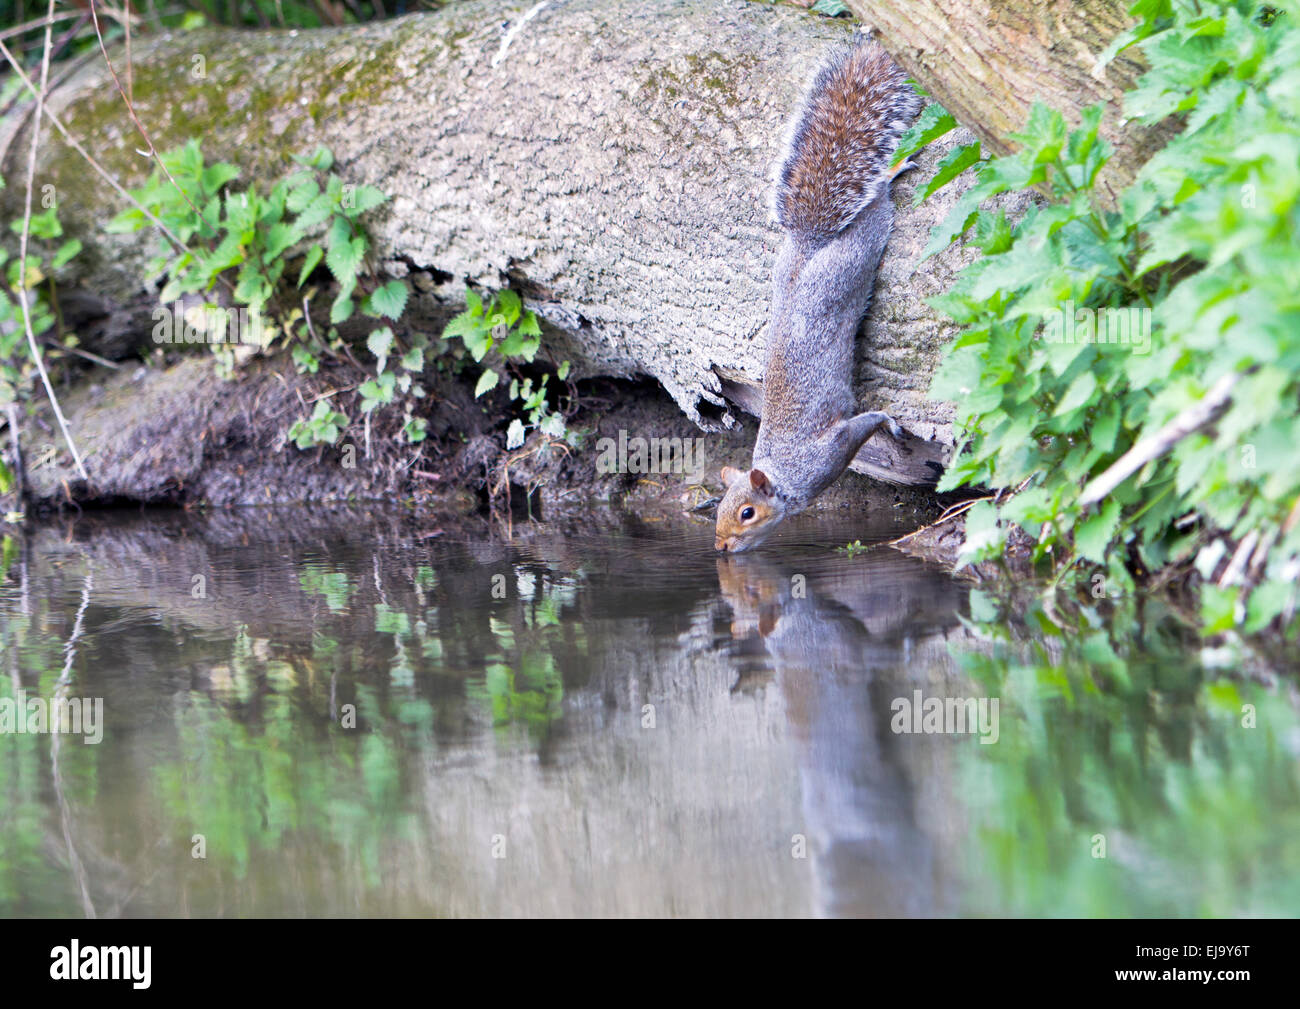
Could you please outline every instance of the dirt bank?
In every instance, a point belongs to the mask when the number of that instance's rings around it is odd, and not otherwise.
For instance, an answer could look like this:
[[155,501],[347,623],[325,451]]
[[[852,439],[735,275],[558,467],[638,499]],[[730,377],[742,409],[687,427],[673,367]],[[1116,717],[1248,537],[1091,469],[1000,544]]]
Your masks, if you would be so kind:
[[[511,407],[503,392],[475,399],[468,381],[431,368],[427,372],[429,437],[415,447],[397,439],[403,419],[395,406],[372,414],[368,452],[362,423],[352,423],[337,444],[300,451],[287,437],[288,428],[322,397],[353,419],[361,418],[357,386],[364,376],[346,363],[324,368],[316,375],[300,375],[283,359],[255,358],[228,380],[220,377],[207,353],[178,354],[165,366],[125,363],[116,370],[93,367],[59,393],[91,479],[80,478],[46,403],[26,422],[22,443],[27,464],[28,511],[39,513],[74,508],[157,505],[199,508],[379,500],[401,502],[431,517],[479,514],[503,522],[560,517],[594,506],[681,517],[722,490],[717,471],[724,465],[747,465],[758,423],[749,418],[740,430],[718,433],[700,432],[655,381],[590,380],[575,385],[577,407],[567,424],[582,437],[576,447],[534,435],[519,451],[505,450]],[[849,472],[819,501],[819,508],[903,509],[921,525],[936,515],[942,503],[928,491],[883,484]],[[672,449],[667,470],[658,456],[637,465],[638,439]]]

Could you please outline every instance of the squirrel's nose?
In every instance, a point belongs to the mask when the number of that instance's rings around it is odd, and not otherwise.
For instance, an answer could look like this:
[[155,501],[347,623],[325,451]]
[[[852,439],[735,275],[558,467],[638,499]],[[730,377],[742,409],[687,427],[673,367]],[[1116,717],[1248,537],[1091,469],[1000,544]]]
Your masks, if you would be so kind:
[[718,537],[715,541],[715,550],[722,552],[726,552],[728,549],[728,541]]

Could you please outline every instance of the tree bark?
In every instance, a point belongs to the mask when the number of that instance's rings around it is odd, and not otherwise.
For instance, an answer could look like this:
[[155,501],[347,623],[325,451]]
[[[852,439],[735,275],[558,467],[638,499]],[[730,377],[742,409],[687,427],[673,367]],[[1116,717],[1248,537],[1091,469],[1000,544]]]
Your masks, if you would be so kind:
[[[781,235],[771,215],[769,168],[779,155],[788,116],[828,49],[851,35],[845,22],[745,1],[627,0],[614,10],[603,0],[524,4],[475,1],[424,14],[347,28],[289,32],[193,31],[134,41],[134,109],[160,151],[199,136],[208,161],[229,160],[242,167],[239,184],[267,188],[289,170],[289,155],[328,145],[345,180],[377,186],[394,197],[368,219],[385,270],[414,280],[409,324],[433,327],[462,305],[464,284],[515,288],[546,323],[548,352],[573,361],[576,375],[654,376],[694,422],[713,430],[737,425],[730,401],[755,412],[762,373],[770,273]],[[928,398],[928,384],[952,331],[924,302],[943,290],[968,256],[954,248],[917,268],[919,249],[964,186],[955,184],[919,208],[909,209],[912,191],[956,138],[950,136],[895,186],[899,215],[863,335],[856,381],[861,409],[888,409],[914,435],[904,447],[873,438],[854,468],[904,484],[932,483],[951,443],[951,406]],[[122,306],[138,298],[152,235],[107,236],[101,225],[121,208],[116,196],[48,124],[42,132],[38,186],[53,185],[65,228],[86,239],[87,251],[72,262],[80,285],[94,296]],[[101,60],[88,64],[53,92],[49,106],[105,167],[128,186],[141,184],[153,165]],[[0,166],[11,185],[0,193],[0,209],[11,214],[25,177],[3,153],[25,149],[13,119],[0,134]],[[124,54],[110,50],[124,78]]]
[[1099,177],[1098,189],[1112,205],[1148,157],[1170,138],[1172,123],[1150,128],[1123,121],[1122,96],[1145,70],[1137,50],[1129,49],[1100,71],[1096,59],[1117,36],[1136,22],[1127,12],[1132,0],[975,0],[961,4],[937,0],[845,0],[848,7],[868,25],[874,27],[887,50],[954,117],[978,136],[986,153],[1007,154],[1015,147],[1006,137],[1024,126],[1031,105],[1039,100],[1063,112],[1076,125],[1081,110],[1100,101],[1106,104],[1101,130],[1116,152]]

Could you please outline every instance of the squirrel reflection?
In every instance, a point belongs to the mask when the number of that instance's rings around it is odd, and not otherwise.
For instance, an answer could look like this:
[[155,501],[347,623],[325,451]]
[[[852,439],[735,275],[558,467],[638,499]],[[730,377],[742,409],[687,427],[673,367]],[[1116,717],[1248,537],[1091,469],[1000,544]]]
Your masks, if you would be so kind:
[[890,732],[890,699],[912,689],[907,677],[915,642],[953,626],[964,591],[956,582],[890,550],[826,572],[824,555],[800,568],[759,555],[720,557],[717,562],[720,590],[731,611],[731,650],[740,659],[740,677],[734,689],[751,689],[772,678],[778,680],[799,754],[805,823],[790,832],[805,834],[814,870],[814,910],[821,916],[913,916],[942,913],[936,903],[932,843],[916,822],[915,787],[906,764],[908,739]]

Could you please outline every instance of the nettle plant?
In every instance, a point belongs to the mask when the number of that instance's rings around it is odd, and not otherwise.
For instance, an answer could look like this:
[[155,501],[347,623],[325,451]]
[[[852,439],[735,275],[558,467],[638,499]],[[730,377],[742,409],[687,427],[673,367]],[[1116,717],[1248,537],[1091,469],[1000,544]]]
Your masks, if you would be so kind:
[[[1129,586],[1134,569],[1193,561],[1203,578],[1202,615],[1205,633],[1294,620],[1300,571],[1300,469],[1293,464],[1300,437],[1300,57],[1300,28],[1293,17],[1250,2],[1141,0],[1130,10],[1141,22],[1113,43],[1104,59],[1134,44],[1142,48],[1150,69],[1125,97],[1124,115],[1149,125],[1176,116],[1183,131],[1147,162],[1112,210],[1093,189],[1112,148],[1098,134],[1102,107],[1087,108],[1073,130],[1057,111],[1036,104],[1009,157],[983,158],[977,142],[948,153],[918,202],[972,166],[977,179],[931,236],[926,257],[964,236],[983,252],[933,304],[962,326],[932,384],[931,394],[954,402],[961,448],[940,489],[972,484],[1016,490],[972,507],[967,518],[966,562],[998,556],[1013,526],[1035,540],[1035,560],[1052,559],[1060,579],[1083,562],[1105,569],[1104,585]],[[932,104],[900,146],[899,160],[957,124]],[[1017,221],[982,204],[995,194],[1034,188],[1046,198]]]
[[[467,309],[448,323],[443,333],[443,339],[459,338],[475,362],[481,362],[493,351],[507,366],[513,361],[533,362],[540,347],[542,333],[534,313],[523,309],[519,296],[514,291],[502,290],[485,303],[473,289],[467,288],[465,293]],[[543,373],[535,386],[532,377],[512,377],[509,386],[510,400],[519,403],[526,419],[514,417],[507,432],[507,449],[522,447],[530,429],[538,431],[549,438],[574,442],[577,433],[566,430],[565,417],[551,408],[547,396],[549,374]],[[495,368],[485,367],[476,383],[475,397],[499,386],[502,376]],[[565,360],[558,367],[557,376],[560,381],[566,381],[571,363]]]
[[[337,328],[359,316],[399,323],[408,304],[409,288],[402,279],[383,281],[366,265],[373,247],[360,219],[388,199],[376,187],[348,185],[333,171],[333,157],[327,147],[294,159],[298,168],[273,185],[268,196],[230,188],[240,171],[229,163],[206,164],[198,141],[192,141],[160,157],[166,172],[156,169],[145,186],[131,194],[141,206],[122,212],[109,225],[109,231],[128,232],[160,224],[160,247],[147,266],[148,277],[162,279],[160,298],[164,305],[189,296],[208,297],[220,286],[225,302],[246,308],[257,321],[258,342],[264,350],[287,344],[298,372],[316,374],[323,358],[351,358]],[[359,386],[360,412],[368,424],[375,411],[399,405],[404,416],[398,437],[413,445],[427,439],[427,421],[414,411],[427,394],[420,380],[428,356],[440,350],[424,333],[398,331],[384,323],[367,334],[366,345],[375,361],[375,373]],[[540,346],[541,331],[533,312],[523,312],[519,297],[508,289],[492,297],[486,307],[474,291],[466,290],[468,309],[448,325],[444,338],[460,337],[476,362],[493,350],[504,366],[516,361],[532,362]],[[508,448],[518,447],[530,427],[557,438],[566,437],[563,417],[550,410],[544,374],[536,387],[531,379],[511,379],[511,399],[519,401],[525,419],[515,418],[507,434]],[[300,450],[337,442],[352,420],[323,399],[289,428],[288,437]],[[317,290],[307,283],[322,262],[338,284],[324,337],[317,333],[306,313]],[[235,363],[234,346],[224,331],[202,333],[198,337],[211,345],[221,367],[228,375]],[[477,384],[476,397],[497,386],[501,373],[488,367]],[[294,285],[287,274],[290,258],[302,257]],[[568,362],[560,366],[560,379],[567,377]],[[218,330],[225,320],[216,312]]]
[[[20,283],[25,282],[27,306],[34,336],[40,341],[53,330],[61,347],[75,348],[78,342],[76,336],[61,329],[54,275],[81,251],[82,243],[76,239],[66,239],[54,205],[29,218],[26,270],[23,278],[19,257],[0,247],[0,370],[0,412],[26,400],[33,390],[37,365],[32,359],[19,295]],[[0,493],[8,493],[13,487],[13,476],[4,462],[0,460]],[[23,222],[19,219],[10,222],[9,229],[16,235],[22,234]]]
[[[117,215],[108,225],[109,232],[130,232],[160,224],[159,249],[145,267],[149,279],[162,279],[160,300],[165,307],[190,295],[209,296],[220,286],[228,303],[247,308],[261,349],[269,350],[278,342],[289,345],[298,371],[316,373],[322,356],[340,357],[344,349],[337,327],[360,314],[377,319],[399,319],[408,301],[408,288],[402,280],[381,281],[365,267],[372,245],[359,219],[388,198],[375,187],[349,184],[332,172],[333,156],[326,147],[293,159],[298,168],[274,183],[266,197],[251,188],[239,192],[231,187],[240,170],[229,163],[206,164],[199,143],[193,140],[159,158],[166,171],[156,168],[146,185],[130,194],[140,204]],[[288,435],[300,449],[337,440],[349,419],[323,403],[315,413],[293,425]],[[324,337],[317,334],[306,314],[315,287],[299,294],[322,261],[338,284]],[[200,332],[227,373],[234,365],[234,344],[222,327],[226,317],[214,311],[216,331]],[[285,277],[290,257],[301,257],[295,285]],[[423,437],[421,426],[410,422],[402,429],[412,441]],[[408,382],[403,391],[423,395],[418,386]],[[382,360],[377,379],[384,382]],[[384,327],[391,348],[392,330]],[[219,307],[215,297],[205,307]]]
[[[76,239],[64,239],[56,208],[52,206],[30,217],[28,232],[29,236],[25,278],[21,277],[21,264],[18,256],[0,248],[0,266],[4,271],[0,286],[0,406],[12,402],[30,389],[35,369],[27,342],[19,292],[20,282],[25,279],[26,298],[34,335],[39,339],[53,329],[58,331],[58,311],[54,275],[81,251],[82,243]],[[9,229],[16,235],[22,234],[23,222],[19,219],[10,222]],[[76,346],[75,336],[64,333],[63,337],[68,346]]]

